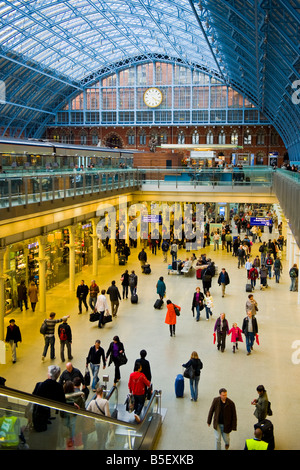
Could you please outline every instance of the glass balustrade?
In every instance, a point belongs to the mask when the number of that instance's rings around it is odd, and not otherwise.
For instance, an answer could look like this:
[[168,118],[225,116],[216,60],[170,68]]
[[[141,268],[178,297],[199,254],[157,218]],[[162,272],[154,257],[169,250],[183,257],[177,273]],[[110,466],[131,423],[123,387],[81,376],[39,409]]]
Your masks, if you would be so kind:
[[[44,399],[25,393],[10,389],[0,387],[0,450],[20,449],[41,450],[136,450],[142,448],[145,436],[151,423],[156,420],[159,427],[161,423],[160,392],[154,391],[145,410],[141,424],[137,425],[133,417],[129,423],[120,419],[118,409],[118,394],[115,386],[106,397],[109,401],[111,417],[110,418],[68,405]],[[121,418],[125,415],[132,416],[124,410],[121,414]]]

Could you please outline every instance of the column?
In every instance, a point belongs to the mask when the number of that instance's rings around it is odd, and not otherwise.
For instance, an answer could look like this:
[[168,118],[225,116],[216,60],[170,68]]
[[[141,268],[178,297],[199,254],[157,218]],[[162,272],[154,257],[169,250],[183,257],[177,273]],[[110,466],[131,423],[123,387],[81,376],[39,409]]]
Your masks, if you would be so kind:
[[114,266],[115,262],[115,257],[116,259],[115,255],[116,245],[115,241],[115,237],[114,235],[111,239],[111,262]]
[[4,341],[5,335],[5,327],[4,323],[5,313],[5,281],[6,277],[4,274],[4,263],[5,255],[7,248],[5,247],[0,247],[0,340]]
[[293,255],[291,254],[292,246],[291,247],[293,236],[291,231],[288,226],[287,229],[287,236],[286,253],[286,258],[289,262],[289,264],[290,266],[293,260]]
[[[300,250],[298,246],[296,244],[296,247],[295,252],[296,250],[295,257],[295,262],[297,265],[297,266],[299,270],[300,262]],[[300,277],[298,274],[298,288],[297,303],[300,304]]]
[[69,244],[67,245],[69,248],[69,290],[74,292],[75,288],[75,226],[70,226],[68,227],[69,235]]
[[39,252],[38,263],[39,261],[39,300],[38,304],[40,312],[42,313],[46,312],[46,265],[47,259],[45,256],[46,236],[41,235],[43,236],[38,236]]
[[93,262],[92,267],[93,277],[96,278],[98,273],[98,243],[97,228],[97,224],[100,219],[98,218],[93,218],[91,220],[93,232],[91,236],[92,237],[93,249],[92,251],[93,255]]

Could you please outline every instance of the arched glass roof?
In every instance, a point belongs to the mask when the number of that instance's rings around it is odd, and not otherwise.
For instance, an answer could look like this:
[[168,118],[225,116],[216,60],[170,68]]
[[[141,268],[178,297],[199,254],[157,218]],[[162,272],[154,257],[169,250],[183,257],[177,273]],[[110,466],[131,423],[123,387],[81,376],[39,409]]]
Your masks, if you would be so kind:
[[0,106],[0,118],[1,132],[18,127],[18,132],[26,129],[27,136],[40,134],[54,112],[69,96],[81,91],[100,76],[108,75],[122,66],[163,57],[190,67],[201,67],[216,76],[251,100],[279,131],[293,159],[300,159],[299,99],[297,91],[300,87],[299,33],[300,19],[300,6],[297,0],[86,0],[2,0],[0,4],[0,79],[6,84],[6,103]]

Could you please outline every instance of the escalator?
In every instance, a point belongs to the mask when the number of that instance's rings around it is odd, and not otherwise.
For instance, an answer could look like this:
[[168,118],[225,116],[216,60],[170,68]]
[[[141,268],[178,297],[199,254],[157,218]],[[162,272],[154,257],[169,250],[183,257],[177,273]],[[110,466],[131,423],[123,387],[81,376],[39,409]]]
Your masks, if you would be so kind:
[[[144,408],[141,423],[136,424],[132,415],[125,410],[125,405],[118,404],[118,390],[115,386],[105,394],[109,402],[111,418],[102,416],[82,409],[78,409],[71,405],[51,401],[6,387],[0,387],[0,450],[7,450],[27,449],[34,450],[107,450],[111,451],[122,450],[152,450],[162,424],[161,391],[153,391],[152,395]],[[33,411],[38,405],[49,411],[49,419],[45,430],[41,432],[36,432],[32,421]]]

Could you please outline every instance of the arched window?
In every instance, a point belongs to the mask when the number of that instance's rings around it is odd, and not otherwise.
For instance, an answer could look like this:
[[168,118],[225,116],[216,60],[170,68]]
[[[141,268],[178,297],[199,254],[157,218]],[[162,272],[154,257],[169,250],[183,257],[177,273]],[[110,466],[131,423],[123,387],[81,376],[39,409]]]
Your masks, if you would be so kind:
[[264,145],[265,143],[265,134],[261,131],[260,130],[257,134],[256,140],[256,144],[259,145]]
[[244,145],[251,145],[252,141],[252,137],[250,133],[250,131],[251,130],[247,129],[244,134]]
[[146,144],[146,134],[144,130],[143,130],[139,132],[139,145],[145,146]]
[[199,144],[199,134],[197,130],[194,130],[192,136],[192,144]]
[[208,132],[206,136],[206,142],[207,144],[211,144],[215,143],[213,141],[213,134],[211,130],[209,131]]
[[127,136],[127,141],[128,145],[135,145],[135,133],[132,129],[131,131],[128,131]]
[[218,136],[218,144],[224,145],[226,142],[226,136],[224,130],[221,130]]
[[238,145],[238,134],[236,130],[232,132],[231,137],[231,144],[234,145]]
[[180,131],[178,134],[177,143],[180,144],[184,144],[185,142],[185,136],[183,131]]

